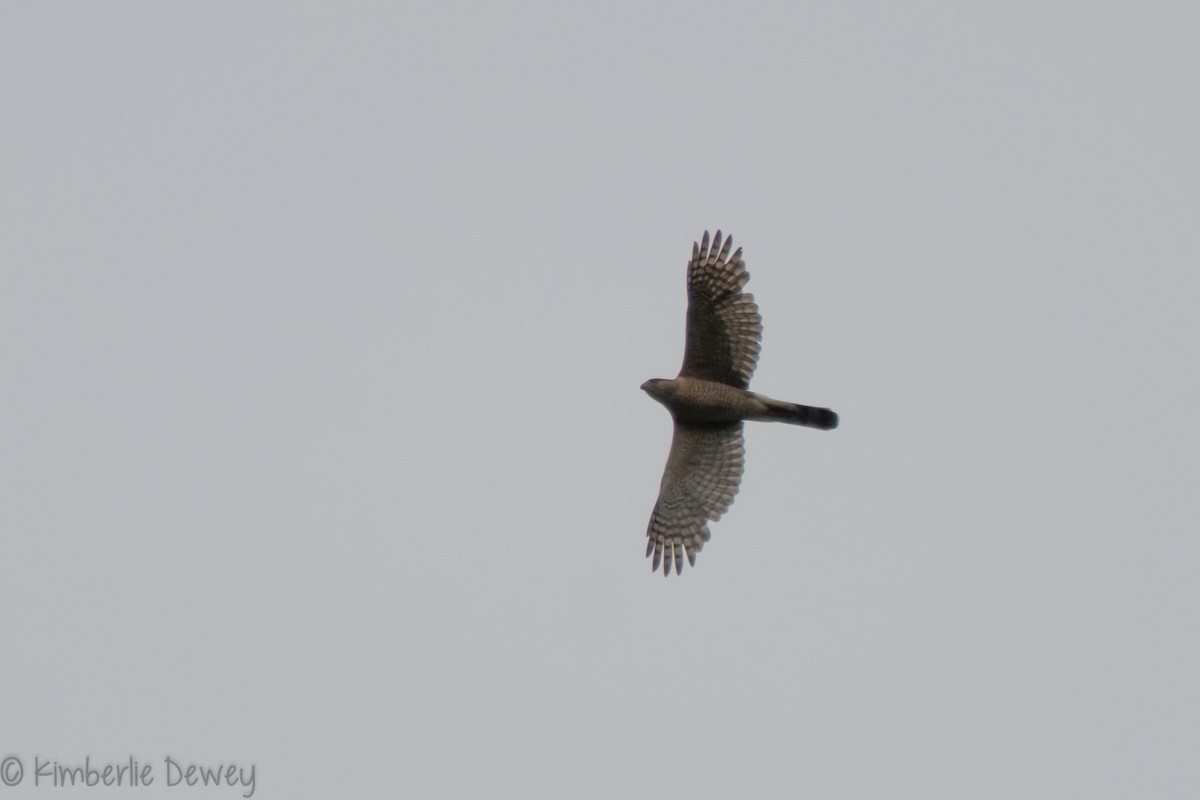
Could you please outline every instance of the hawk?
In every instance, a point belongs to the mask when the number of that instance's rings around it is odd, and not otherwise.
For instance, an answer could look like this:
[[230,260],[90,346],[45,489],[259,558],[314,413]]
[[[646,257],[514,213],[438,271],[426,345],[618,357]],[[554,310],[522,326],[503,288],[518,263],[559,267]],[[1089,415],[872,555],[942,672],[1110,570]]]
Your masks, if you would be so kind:
[[694,243],[687,273],[688,303],[685,352],[681,369],[676,379],[650,379],[640,387],[669,410],[674,422],[673,437],[657,500],[647,528],[647,557],[653,555],[652,572],[663,566],[663,575],[682,572],[684,554],[694,568],[696,556],[710,537],[708,522],[717,520],[729,509],[737,492],[744,467],[743,421],[747,420],[774,421],[826,430],[837,428],[839,416],[831,410],[776,400],[747,389],[760,352],[762,321],[752,294],[741,291],[749,279],[740,247],[730,256],[732,241],[718,230],[711,244],[707,230],[699,243]]

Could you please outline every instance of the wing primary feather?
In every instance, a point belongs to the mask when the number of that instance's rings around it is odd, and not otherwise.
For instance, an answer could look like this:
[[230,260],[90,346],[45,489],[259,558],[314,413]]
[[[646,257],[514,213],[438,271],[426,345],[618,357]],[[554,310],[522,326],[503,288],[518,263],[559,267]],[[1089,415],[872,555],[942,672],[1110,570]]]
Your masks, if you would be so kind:
[[725,238],[724,244],[720,247],[720,252],[717,258],[718,261],[722,261],[726,260],[732,245],[732,236]]

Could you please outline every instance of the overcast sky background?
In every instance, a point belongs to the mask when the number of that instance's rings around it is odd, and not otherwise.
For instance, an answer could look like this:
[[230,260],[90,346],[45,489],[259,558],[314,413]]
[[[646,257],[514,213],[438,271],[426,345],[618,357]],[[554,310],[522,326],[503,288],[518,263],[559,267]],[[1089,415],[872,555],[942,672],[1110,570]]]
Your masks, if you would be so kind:
[[[165,789],[162,759],[257,765],[257,797],[437,797],[1194,798],[1200,782],[1199,524],[1200,178],[1200,13],[1192,3],[606,4],[8,4],[0,14],[0,351],[3,361],[0,749],[24,759],[27,783],[4,796],[90,796],[94,790],[29,788],[32,759],[152,762],[159,782],[136,797],[240,797],[240,789]],[[669,446],[670,418],[637,386],[676,373],[682,356],[685,266],[693,240],[719,226],[743,246],[766,329],[754,389],[841,413],[837,432],[750,425],[744,486],[693,569],[667,579],[650,573],[643,536]]]

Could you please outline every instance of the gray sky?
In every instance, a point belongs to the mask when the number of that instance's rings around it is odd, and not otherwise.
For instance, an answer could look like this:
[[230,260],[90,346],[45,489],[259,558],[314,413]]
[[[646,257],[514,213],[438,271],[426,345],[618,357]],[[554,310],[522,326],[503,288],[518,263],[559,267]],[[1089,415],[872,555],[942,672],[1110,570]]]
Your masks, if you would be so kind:
[[[0,25],[0,354],[3,370],[0,620],[5,637],[0,748],[23,759],[27,780],[5,797],[30,797],[33,760],[151,763],[159,782],[130,797],[240,797],[241,788],[167,789],[163,761],[256,764],[256,797],[437,797],[1192,798],[1200,784],[1200,646],[1197,641],[1200,174],[1195,4],[1007,3],[616,5],[362,4],[335,12],[329,4],[24,4],[7,6]],[[751,425],[743,489],[693,569],[664,581],[643,557],[644,533],[670,440],[669,417],[637,388],[645,378],[674,376],[682,356],[685,265],[693,239],[719,226],[744,247],[766,332],[754,389],[841,413],[837,432]],[[116,790],[49,789],[64,798]]]

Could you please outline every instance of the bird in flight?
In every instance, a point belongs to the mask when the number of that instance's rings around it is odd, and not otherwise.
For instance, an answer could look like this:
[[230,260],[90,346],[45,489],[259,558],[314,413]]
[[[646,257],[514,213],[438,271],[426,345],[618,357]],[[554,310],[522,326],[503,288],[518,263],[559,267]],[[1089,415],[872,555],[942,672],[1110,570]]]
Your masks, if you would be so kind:
[[838,415],[831,410],[776,400],[747,389],[759,356],[763,322],[752,294],[741,291],[749,279],[740,247],[730,256],[732,241],[718,230],[711,244],[707,230],[699,243],[694,243],[687,271],[688,306],[684,362],[676,379],[650,379],[640,387],[670,411],[674,424],[673,437],[657,500],[647,528],[647,557],[653,556],[652,571],[657,571],[661,563],[664,575],[682,572],[684,554],[694,568],[696,556],[710,537],[708,522],[717,520],[729,509],[737,492],[744,468],[744,420],[774,421],[826,430],[838,427]]

